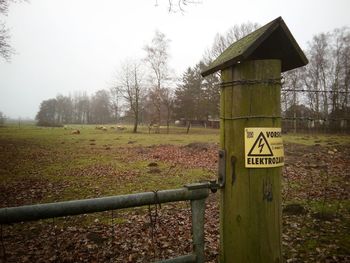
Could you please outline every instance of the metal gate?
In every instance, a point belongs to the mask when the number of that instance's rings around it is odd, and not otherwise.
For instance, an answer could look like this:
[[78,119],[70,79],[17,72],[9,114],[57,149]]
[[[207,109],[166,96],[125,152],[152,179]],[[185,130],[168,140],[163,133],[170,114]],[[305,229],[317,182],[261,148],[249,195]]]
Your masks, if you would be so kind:
[[204,262],[204,225],[205,201],[209,194],[209,188],[212,188],[213,183],[201,183],[191,184],[179,189],[166,190],[153,192],[146,192],[134,194],[113,196],[100,198],[88,199],[60,202],[5,208],[0,209],[0,224],[11,224],[21,222],[60,217],[114,210],[157,204],[189,200],[191,204],[192,220],[193,253],[165,260],[158,262]]

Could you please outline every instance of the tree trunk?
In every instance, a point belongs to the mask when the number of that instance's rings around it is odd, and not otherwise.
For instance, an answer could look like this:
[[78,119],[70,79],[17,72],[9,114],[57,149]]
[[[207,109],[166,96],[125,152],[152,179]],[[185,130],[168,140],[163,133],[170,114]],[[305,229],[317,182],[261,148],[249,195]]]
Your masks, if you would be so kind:
[[187,129],[186,134],[188,134],[191,126],[191,122],[189,120],[187,123]]
[[137,131],[139,119],[138,101],[137,100],[136,105],[134,111],[134,122],[133,133],[137,133]]
[[167,105],[167,134],[169,134],[170,119],[170,107],[171,106]]
[[137,133],[138,123],[138,117],[135,117],[134,125],[133,129],[133,133]]

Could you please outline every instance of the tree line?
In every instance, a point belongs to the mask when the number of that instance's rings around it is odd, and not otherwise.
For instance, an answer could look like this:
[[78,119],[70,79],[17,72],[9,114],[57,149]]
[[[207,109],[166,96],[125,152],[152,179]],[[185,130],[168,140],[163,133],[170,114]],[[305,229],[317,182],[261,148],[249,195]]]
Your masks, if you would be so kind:
[[[204,78],[199,73],[232,43],[258,28],[258,24],[248,22],[233,27],[223,34],[216,34],[212,46],[205,51],[202,58],[196,65],[187,68],[180,78],[176,79],[169,65],[169,50],[170,40],[162,33],[157,31],[149,44],[144,47],[145,56],[141,59],[130,59],[121,63],[113,84],[111,88],[98,91],[90,96],[85,92],[77,93],[72,96],[59,95],[55,98],[43,101],[36,117],[38,124],[48,126],[75,123],[98,124],[124,121],[133,122],[134,126],[133,132],[137,132],[137,126],[141,123],[157,126],[168,125],[175,120],[199,120],[218,119],[219,115],[220,79],[220,72]],[[282,86],[282,108],[284,116],[290,117],[337,118],[344,118],[349,116],[350,54],[350,37],[349,28],[340,28],[328,33],[322,33],[314,36],[305,51],[309,61],[308,66],[284,73],[284,82]]]
[[112,122],[129,121],[134,123],[133,131],[137,132],[138,123],[143,123],[156,126],[163,125],[168,125],[175,120],[207,120],[211,118],[215,119],[219,118],[219,101],[220,93],[219,84],[220,77],[218,73],[204,78],[199,74],[219,54],[233,42],[258,28],[258,25],[249,22],[230,28],[225,34],[217,34],[211,47],[204,52],[203,57],[196,65],[187,68],[179,79],[173,76],[169,63],[169,49],[170,41],[163,33],[156,31],[152,41],[144,47],[145,55],[144,59],[129,59],[121,63],[112,87],[107,90],[101,90],[90,96],[86,92],[78,93],[68,96],[59,95],[54,98],[42,101],[36,118],[38,125],[47,126],[59,126],[70,123],[85,124],[99,124]]

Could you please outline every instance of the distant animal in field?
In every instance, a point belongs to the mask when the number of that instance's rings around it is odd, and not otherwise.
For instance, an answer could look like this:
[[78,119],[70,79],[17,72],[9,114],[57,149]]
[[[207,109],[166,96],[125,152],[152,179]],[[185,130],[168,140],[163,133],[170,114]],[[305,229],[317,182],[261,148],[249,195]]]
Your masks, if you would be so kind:
[[117,130],[121,131],[126,130],[126,127],[121,126],[117,126]]
[[95,129],[105,131],[107,131],[107,128],[104,126],[96,126]]
[[80,134],[80,130],[74,130],[70,133],[73,134],[79,135]]
[[149,131],[150,134],[152,130],[153,129],[155,133],[160,133],[160,125],[156,123],[151,124],[153,123],[151,123],[148,127]]

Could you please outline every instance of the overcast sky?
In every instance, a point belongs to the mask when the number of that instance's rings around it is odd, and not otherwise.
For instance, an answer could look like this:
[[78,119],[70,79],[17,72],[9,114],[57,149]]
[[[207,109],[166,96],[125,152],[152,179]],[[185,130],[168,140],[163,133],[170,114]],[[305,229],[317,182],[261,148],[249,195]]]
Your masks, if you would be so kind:
[[150,42],[157,28],[171,40],[170,47],[171,60],[170,65],[179,76],[187,67],[195,65],[201,58],[206,48],[210,47],[217,32],[223,33],[231,26],[249,21],[263,25],[281,15],[302,49],[306,47],[314,34],[330,31],[337,27],[350,26],[350,0],[245,0],[241,1],[231,0],[202,0],[201,4],[186,7],[186,13],[168,13],[168,0],[158,0],[158,7],[155,7],[156,0],[32,0],[20,4],[12,4],[6,22],[11,32],[11,43],[16,52],[10,63],[0,60],[0,111],[13,118],[34,118],[42,100],[55,97],[59,93],[66,95],[75,91],[86,91],[91,94],[100,89],[109,88],[115,78],[115,74],[121,62],[127,58],[142,58],[144,54],[143,47]]

